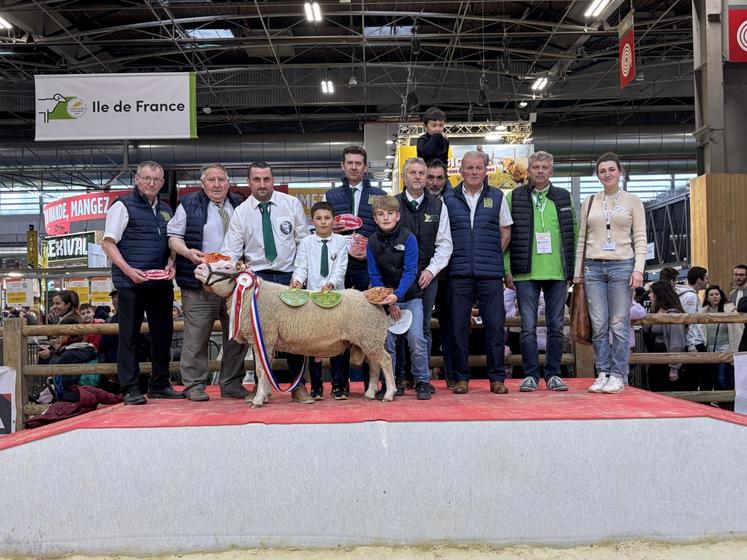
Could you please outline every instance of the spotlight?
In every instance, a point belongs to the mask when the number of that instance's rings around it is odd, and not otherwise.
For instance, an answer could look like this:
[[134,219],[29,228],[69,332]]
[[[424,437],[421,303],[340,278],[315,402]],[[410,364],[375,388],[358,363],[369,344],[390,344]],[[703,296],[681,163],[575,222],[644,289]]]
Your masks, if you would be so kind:
[[519,108],[526,108],[528,106],[528,102],[524,101],[522,101],[518,103]]
[[540,77],[535,80],[531,87],[532,90],[539,91],[544,90],[547,86],[549,82],[548,78],[546,77]]
[[322,22],[321,10],[318,2],[305,2],[304,9],[307,21],[312,22]]
[[335,91],[333,82],[330,80],[322,80],[321,83],[321,88],[323,93],[326,94],[331,94]]
[[348,82],[348,86],[351,87],[357,86],[358,84],[357,78],[353,75],[352,75],[349,80]]

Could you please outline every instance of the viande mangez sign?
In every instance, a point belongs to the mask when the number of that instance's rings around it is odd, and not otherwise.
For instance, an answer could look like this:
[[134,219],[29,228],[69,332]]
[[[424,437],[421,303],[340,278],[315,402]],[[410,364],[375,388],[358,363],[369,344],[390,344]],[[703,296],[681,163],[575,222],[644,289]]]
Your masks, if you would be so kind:
[[35,75],[36,121],[36,141],[162,139],[188,139],[197,137],[196,124],[196,80],[194,72],[179,73],[107,74],[57,75]]

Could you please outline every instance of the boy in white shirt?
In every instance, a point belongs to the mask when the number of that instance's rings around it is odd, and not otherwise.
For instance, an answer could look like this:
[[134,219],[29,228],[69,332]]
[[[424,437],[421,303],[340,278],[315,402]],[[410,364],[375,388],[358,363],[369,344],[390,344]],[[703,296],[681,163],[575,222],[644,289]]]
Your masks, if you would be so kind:
[[[326,202],[318,202],[311,208],[311,218],[316,234],[303,238],[298,246],[294,266],[293,278],[290,285],[291,288],[302,288],[305,282],[307,291],[343,290],[348,259],[347,237],[332,232],[334,221],[334,211],[332,205]],[[347,400],[347,394],[344,389],[343,355],[330,358],[332,377],[332,394],[336,400]],[[323,392],[321,372],[321,365],[312,355],[309,359],[309,366],[311,381],[311,397],[317,400],[323,400]]]

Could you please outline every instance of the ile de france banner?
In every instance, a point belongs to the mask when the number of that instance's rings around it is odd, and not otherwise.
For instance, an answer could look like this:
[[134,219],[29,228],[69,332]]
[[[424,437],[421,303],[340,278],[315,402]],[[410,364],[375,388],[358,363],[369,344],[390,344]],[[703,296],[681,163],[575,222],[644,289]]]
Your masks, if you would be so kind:
[[99,140],[175,139],[196,138],[196,86],[195,73],[178,73],[53,75],[35,75],[36,121],[36,141]]

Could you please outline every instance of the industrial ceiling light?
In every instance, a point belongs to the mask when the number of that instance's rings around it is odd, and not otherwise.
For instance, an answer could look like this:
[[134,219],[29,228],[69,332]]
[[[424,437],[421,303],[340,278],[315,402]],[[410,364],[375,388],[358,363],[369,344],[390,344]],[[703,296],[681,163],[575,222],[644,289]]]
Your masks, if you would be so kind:
[[358,84],[357,78],[353,75],[352,74],[348,82],[348,86],[351,87],[357,86]]
[[326,94],[333,94],[335,90],[333,82],[330,80],[322,80],[321,83],[321,88],[323,93]]
[[0,28],[7,29],[9,29],[8,30],[12,28],[12,25],[5,19],[1,17],[0,18]]
[[531,89],[535,91],[540,91],[545,89],[548,84],[548,80],[549,81],[547,77],[541,77],[536,79],[534,83],[532,84]]
[[611,0],[593,0],[584,15],[588,18],[590,17],[594,18],[599,16],[609,4]]
[[504,124],[500,124],[495,127],[495,131],[499,132],[503,132],[507,130],[507,126]]
[[321,22],[322,20],[321,10],[318,2],[305,2],[304,8],[307,21],[312,22]]
[[518,103],[519,108],[526,108],[528,106],[528,102],[524,101],[522,101]]
[[392,139],[388,139],[384,142],[388,145],[393,145],[394,143],[394,141]]

